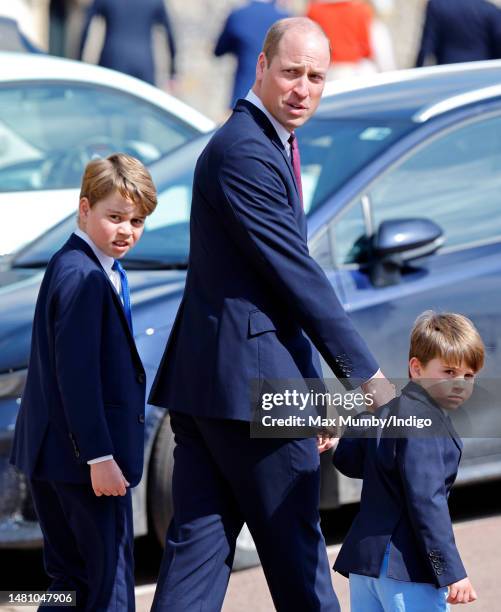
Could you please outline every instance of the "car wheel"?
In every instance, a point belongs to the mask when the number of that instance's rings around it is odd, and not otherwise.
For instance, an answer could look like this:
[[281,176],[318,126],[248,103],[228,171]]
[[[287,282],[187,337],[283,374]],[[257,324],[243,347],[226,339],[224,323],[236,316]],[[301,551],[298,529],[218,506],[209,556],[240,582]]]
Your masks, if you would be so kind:
[[163,548],[164,547],[167,530],[173,514],[172,492],[171,488],[173,468],[173,451],[175,446],[174,437],[170,424],[170,418],[167,414],[163,419],[158,430],[153,450],[150,464],[148,494],[148,507],[151,524],[154,533]]
[[[162,421],[158,431],[151,459],[148,495],[149,514],[154,533],[163,548],[165,544],[166,533],[173,514],[173,509],[171,485],[173,469],[174,434],[171,429],[169,414]],[[244,525],[237,540],[233,569],[238,570],[260,565],[260,562],[254,542],[246,524]]]

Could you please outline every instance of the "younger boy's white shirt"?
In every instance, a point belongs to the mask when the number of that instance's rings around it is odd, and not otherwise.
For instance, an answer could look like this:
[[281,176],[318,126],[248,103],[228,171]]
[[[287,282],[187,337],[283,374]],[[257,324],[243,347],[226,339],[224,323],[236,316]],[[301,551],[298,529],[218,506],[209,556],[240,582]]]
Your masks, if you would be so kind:
[[[120,295],[121,287],[120,276],[112,269],[115,259],[107,255],[95,245],[87,233],[78,228],[73,233],[88,244],[98,259],[100,263],[118,294]],[[113,455],[107,455],[92,459],[87,461],[87,464],[90,465],[113,459]]]

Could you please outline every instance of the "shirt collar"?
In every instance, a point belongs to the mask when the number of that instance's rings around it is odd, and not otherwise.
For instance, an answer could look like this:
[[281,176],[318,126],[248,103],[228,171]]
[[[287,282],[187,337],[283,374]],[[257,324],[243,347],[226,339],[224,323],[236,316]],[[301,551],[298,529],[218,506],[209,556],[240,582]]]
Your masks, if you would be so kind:
[[290,144],[288,141],[291,135],[291,133],[281,124],[277,120],[266,108],[260,98],[250,89],[245,99],[246,100],[254,105],[265,114],[273,126],[279,138],[288,154],[290,154]]
[[97,247],[91,239],[88,234],[79,228],[75,228],[74,234],[86,242],[90,247],[98,259],[105,272],[109,275],[112,273],[112,267],[115,260],[111,257],[107,255],[101,250]]

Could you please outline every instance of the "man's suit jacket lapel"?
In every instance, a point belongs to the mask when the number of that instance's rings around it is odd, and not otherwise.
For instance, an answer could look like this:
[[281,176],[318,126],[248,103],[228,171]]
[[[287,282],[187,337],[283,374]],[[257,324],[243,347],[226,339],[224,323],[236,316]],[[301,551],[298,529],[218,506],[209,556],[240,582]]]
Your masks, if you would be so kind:
[[89,258],[105,276],[110,286],[110,291],[123,326],[125,330],[135,361],[140,364],[142,370],[142,363],[129,325],[122,301],[119,295],[115,289],[106,273],[92,249],[86,242],[74,234],[72,234],[66,243],[71,247],[83,251]]
[[242,111],[247,112],[252,116],[256,123],[268,137],[284,159],[289,170],[290,174],[296,193],[298,202],[300,199],[299,191],[290,158],[287,153],[274,127],[264,113],[253,104],[246,100],[240,99],[235,107],[235,111]]

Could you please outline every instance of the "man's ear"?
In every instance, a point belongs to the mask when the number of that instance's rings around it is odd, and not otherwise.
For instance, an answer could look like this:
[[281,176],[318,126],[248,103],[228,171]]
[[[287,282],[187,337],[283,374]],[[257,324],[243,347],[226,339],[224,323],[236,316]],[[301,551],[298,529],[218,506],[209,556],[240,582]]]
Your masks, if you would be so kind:
[[262,80],[264,73],[264,72],[267,67],[267,60],[266,55],[262,52],[261,52],[258,57],[256,67],[256,80]]

